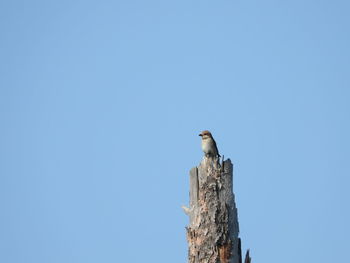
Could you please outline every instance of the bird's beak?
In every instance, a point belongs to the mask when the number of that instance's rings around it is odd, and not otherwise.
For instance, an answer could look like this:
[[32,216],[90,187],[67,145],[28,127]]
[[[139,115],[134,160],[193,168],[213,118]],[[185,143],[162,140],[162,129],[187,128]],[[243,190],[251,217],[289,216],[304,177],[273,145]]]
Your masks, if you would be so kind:
[[199,136],[202,136],[202,134],[199,134]]

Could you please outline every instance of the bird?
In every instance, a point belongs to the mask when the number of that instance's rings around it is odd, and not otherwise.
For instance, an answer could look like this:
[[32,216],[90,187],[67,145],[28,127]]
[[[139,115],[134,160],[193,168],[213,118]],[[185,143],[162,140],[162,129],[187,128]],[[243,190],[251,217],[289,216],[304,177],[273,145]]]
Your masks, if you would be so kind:
[[204,153],[206,157],[221,157],[218,150],[216,143],[212,135],[208,130],[204,130],[198,135],[202,137],[201,146]]

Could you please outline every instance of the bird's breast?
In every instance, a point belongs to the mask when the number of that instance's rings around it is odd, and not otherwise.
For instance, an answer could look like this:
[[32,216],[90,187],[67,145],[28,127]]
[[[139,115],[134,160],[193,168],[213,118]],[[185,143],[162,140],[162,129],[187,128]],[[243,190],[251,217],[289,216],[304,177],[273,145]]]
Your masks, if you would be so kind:
[[208,140],[202,140],[202,149],[204,153],[210,153],[213,147],[213,144],[211,140],[207,139]]

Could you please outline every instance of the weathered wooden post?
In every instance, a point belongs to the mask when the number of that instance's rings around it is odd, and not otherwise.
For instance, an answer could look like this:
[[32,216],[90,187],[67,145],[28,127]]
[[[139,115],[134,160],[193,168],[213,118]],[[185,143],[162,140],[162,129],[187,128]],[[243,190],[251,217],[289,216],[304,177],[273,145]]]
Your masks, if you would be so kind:
[[[223,161],[220,166],[217,158],[208,157],[204,157],[199,166],[195,167],[190,170],[190,204],[189,208],[183,206],[185,213],[189,215],[190,222],[187,228],[187,238],[189,247],[188,254],[188,263],[242,263],[241,246],[241,242],[238,236],[239,230],[237,211],[232,187],[233,185],[233,166],[230,159]],[[246,256],[245,263],[250,263],[249,250]]]

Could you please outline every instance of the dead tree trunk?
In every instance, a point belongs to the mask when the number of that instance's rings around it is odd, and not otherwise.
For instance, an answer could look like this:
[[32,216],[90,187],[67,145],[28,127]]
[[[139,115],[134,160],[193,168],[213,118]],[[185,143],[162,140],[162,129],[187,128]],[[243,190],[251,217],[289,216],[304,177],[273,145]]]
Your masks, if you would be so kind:
[[188,263],[242,263],[241,248],[240,240],[238,236],[239,228],[234,196],[232,189],[232,185],[233,165],[229,159],[225,161],[220,165],[217,159],[209,158],[204,157],[199,166],[195,167],[190,170],[190,208],[184,207],[183,208],[190,219],[190,223],[187,228],[187,238],[189,246],[188,257]]

